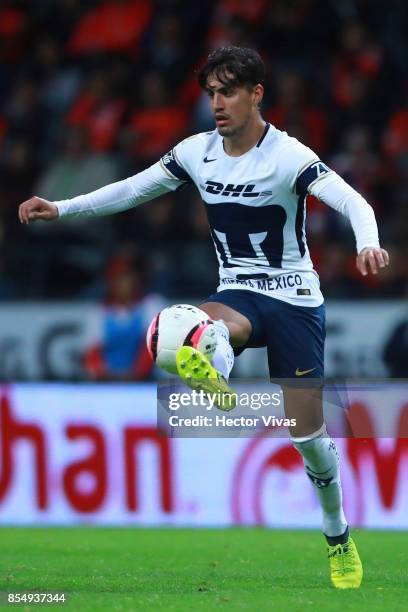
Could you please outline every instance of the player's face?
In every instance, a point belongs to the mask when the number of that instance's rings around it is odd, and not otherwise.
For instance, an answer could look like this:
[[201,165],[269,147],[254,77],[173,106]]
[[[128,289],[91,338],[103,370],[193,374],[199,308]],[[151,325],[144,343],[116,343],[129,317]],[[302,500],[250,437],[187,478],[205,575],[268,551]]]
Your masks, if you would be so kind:
[[228,137],[234,136],[244,131],[254,113],[258,111],[258,106],[262,97],[263,89],[261,85],[258,85],[252,89],[240,86],[235,86],[226,84],[210,76],[207,82],[207,91],[218,131],[221,136]]

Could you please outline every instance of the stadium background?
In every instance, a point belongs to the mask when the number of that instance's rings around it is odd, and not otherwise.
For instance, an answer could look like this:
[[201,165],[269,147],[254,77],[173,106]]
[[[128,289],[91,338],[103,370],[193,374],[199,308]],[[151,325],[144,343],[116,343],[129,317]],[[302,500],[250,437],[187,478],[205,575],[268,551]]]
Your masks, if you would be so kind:
[[[217,269],[204,215],[195,190],[187,190],[114,217],[21,226],[17,219],[17,205],[35,193],[53,201],[89,191],[144,169],[186,135],[213,128],[205,97],[195,83],[194,70],[212,49],[226,43],[255,46],[266,62],[268,76],[263,117],[306,143],[368,199],[376,211],[382,244],[391,254],[391,266],[377,277],[360,278],[355,268],[354,240],[348,224],[329,208],[310,200],[308,212],[309,244],[328,304],[327,366],[329,376],[408,377],[407,244],[408,111],[407,107],[408,11],[406,2],[374,0],[275,0],[182,2],[175,0],[43,0],[39,2],[15,0],[0,3],[0,322],[1,429],[0,520],[2,524],[265,525],[276,527],[319,527],[319,509],[298,457],[285,439],[229,440],[162,439],[156,435],[155,377],[144,350],[144,330],[152,315],[166,303],[183,301],[196,303],[215,289]],[[366,441],[340,440],[347,511],[354,526],[408,528],[407,439]],[[264,353],[248,351],[237,361],[236,376],[266,375]],[[407,411],[404,385],[392,395],[391,413],[396,433]],[[376,401],[371,394],[358,400],[364,405]]]

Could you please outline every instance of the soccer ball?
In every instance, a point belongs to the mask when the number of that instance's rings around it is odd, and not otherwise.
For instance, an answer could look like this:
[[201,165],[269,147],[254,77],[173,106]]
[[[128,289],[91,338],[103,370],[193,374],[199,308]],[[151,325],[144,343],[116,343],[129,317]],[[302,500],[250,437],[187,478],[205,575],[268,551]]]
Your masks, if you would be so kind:
[[177,374],[176,359],[176,353],[181,346],[191,346],[199,350],[211,360],[216,348],[216,332],[213,322],[205,312],[194,306],[183,304],[179,304],[164,309],[154,317],[148,328],[146,339],[149,353],[153,361],[162,369],[173,374]]

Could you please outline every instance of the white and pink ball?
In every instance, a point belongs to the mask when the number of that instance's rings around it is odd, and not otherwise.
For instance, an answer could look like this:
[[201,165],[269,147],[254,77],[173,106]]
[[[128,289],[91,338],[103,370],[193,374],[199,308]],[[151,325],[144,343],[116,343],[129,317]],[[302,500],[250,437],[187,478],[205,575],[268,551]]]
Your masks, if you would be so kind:
[[191,346],[199,350],[211,360],[216,348],[216,331],[213,322],[205,312],[194,306],[186,304],[179,304],[164,309],[154,317],[148,328],[146,339],[149,353],[154,362],[162,369],[173,374],[177,374],[176,359],[176,353],[181,346]]

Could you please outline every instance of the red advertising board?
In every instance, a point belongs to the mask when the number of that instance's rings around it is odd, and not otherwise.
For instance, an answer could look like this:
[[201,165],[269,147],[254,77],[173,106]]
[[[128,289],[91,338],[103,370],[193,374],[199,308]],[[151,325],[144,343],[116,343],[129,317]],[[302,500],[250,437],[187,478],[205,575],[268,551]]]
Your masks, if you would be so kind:
[[[68,385],[22,384],[3,387],[0,396],[0,518],[1,524],[55,524],[226,525],[239,524],[284,527],[319,527],[320,511],[313,489],[305,475],[300,455],[294,450],[288,438],[279,438],[261,434],[256,438],[203,439],[185,438],[171,439],[159,436],[156,427],[156,391],[154,385]],[[359,526],[391,528],[408,528],[408,437],[397,437],[407,432],[408,408],[404,400],[406,388],[401,387],[395,393],[392,413],[395,424],[395,438],[343,438],[337,440],[341,461],[345,508],[349,523]],[[370,403],[377,401],[374,396],[361,393],[352,400],[353,411],[365,433],[371,429],[373,435],[378,424],[371,416]]]

